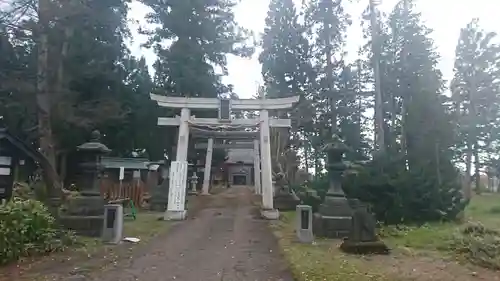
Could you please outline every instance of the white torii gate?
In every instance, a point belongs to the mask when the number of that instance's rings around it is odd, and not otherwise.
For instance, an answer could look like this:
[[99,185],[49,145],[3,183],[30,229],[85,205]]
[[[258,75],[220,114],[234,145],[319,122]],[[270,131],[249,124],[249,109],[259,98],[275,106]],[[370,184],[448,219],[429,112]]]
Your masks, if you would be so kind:
[[[214,139],[218,132],[214,132],[211,134],[207,134],[208,142],[206,143],[199,143],[195,144],[195,149],[207,149],[206,157],[205,162],[205,171],[202,192],[203,195],[207,195],[209,189],[211,168],[212,156],[213,149],[253,149],[254,171],[254,190],[256,194],[262,194],[261,185],[261,170],[260,151],[259,153],[260,146],[258,138],[253,139],[253,142],[245,143],[231,143],[219,144],[221,143],[214,144]],[[237,132],[243,134],[255,134],[252,132]],[[245,140],[252,137],[248,136]]]
[[[200,126],[206,125],[211,126],[233,125],[250,126],[254,126],[258,125],[260,129],[260,151],[262,174],[262,215],[269,219],[277,219],[280,215],[273,207],[272,167],[271,162],[270,139],[270,126],[277,127],[290,127],[290,119],[270,119],[268,110],[288,109],[292,107],[294,103],[299,102],[299,96],[274,99],[250,99],[224,100],[213,98],[168,97],[154,94],[150,94],[151,99],[157,102],[160,107],[181,108],[181,115],[173,118],[168,118],[162,117],[158,118],[158,125],[163,126],[179,126],[179,133],[177,147],[176,162],[187,163],[188,146],[189,136],[189,123]],[[258,119],[230,119],[230,110],[260,111],[260,115]],[[200,109],[215,110],[219,109],[219,119],[215,118],[197,118],[190,116],[190,109]],[[185,177],[186,173],[180,173]],[[168,220],[168,214],[164,217]]]

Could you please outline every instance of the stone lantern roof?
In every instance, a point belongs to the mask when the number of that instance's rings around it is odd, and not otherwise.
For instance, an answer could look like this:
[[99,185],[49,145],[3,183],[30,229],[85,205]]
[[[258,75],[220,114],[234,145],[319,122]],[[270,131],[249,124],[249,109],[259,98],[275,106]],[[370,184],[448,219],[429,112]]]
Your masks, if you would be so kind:
[[106,154],[112,151],[110,149],[104,144],[100,142],[101,135],[99,131],[95,130],[91,133],[91,137],[89,141],[78,146],[77,145],[77,149],[80,151],[86,151],[99,152],[103,154]]

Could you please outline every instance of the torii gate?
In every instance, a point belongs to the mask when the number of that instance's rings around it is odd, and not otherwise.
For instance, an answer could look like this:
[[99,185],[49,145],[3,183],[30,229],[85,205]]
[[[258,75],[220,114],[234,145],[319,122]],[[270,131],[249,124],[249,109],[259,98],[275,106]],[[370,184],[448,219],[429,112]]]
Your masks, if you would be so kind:
[[[253,149],[254,171],[254,177],[255,181],[254,190],[256,194],[261,194],[261,162],[260,157],[259,132],[233,131],[224,132],[210,131],[204,131],[193,128],[193,136],[201,137],[209,140],[207,143],[195,143],[195,149],[207,149],[205,164],[205,170],[202,193],[206,195],[208,193],[210,181],[212,156],[213,149]],[[214,139],[218,139],[245,140],[245,141],[252,140],[252,142],[244,143],[230,143],[228,144],[214,143]]]
[[[211,98],[172,97],[150,94],[151,99],[157,102],[159,106],[170,108],[181,108],[181,115],[174,118],[158,117],[158,125],[163,126],[179,126],[179,133],[177,145],[176,162],[187,166],[187,161],[189,134],[189,124],[200,126],[228,126],[232,125],[245,126],[258,126],[260,130],[260,151],[262,174],[262,214],[265,218],[272,219],[278,219],[279,215],[278,211],[273,208],[273,199],[272,170],[270,144],[270,126],[275,127],[290,127],[290,119],[270,119],[268,110],[288,109],[292,107],[294,103],[299,102],[299,96],[274,99],[241,99],[235,100]],[[184,219],[185,216],[183,192],[175,195],[178,202],[171,204],[175,204],[179,207],[171,214],[169,214],[171,199],[164,219]],[[230,114],[232,110],[260,111],[260,115],[258,119],[231,119]],[[219,110],[219,118],[196,118],[190,115],[190,109]],[[187,173],[180,173],[184,179],[174,179],[174,182],[186,182]],[[186,187],[180,186],[170,186],[170,189],[184,188]]]

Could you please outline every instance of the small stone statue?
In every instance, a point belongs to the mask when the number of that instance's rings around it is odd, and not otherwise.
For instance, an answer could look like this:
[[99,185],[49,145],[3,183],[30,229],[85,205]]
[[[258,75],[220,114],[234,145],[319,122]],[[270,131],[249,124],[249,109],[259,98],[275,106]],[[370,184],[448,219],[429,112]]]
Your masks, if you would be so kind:
[[389,254],[389,249],[384,242],[379,239],[376,234],[376,222],[372,214],[369,213],[365,205],[358,205],[354,210],[352,217],[351,228],[348,238],[345,238],[340,247],[344,252],[358,254]]
[[352,229],[349,238],[351,241],[368,242],[376,241],[378,240],[375,232],[376,224],[375,220],[371,214],[367,210],[366,206],[358,206],[355,210],[353,214],[352,221]]
[[275,191],[273,199],[274,205],[278,210],[284,211],[288,211],[295,210],[296,206],[300,203],[300,199],[297,196],[289,186],[285,178],[284,174],[280,172],[275,175],[275,180],[276,182],[275,187]]

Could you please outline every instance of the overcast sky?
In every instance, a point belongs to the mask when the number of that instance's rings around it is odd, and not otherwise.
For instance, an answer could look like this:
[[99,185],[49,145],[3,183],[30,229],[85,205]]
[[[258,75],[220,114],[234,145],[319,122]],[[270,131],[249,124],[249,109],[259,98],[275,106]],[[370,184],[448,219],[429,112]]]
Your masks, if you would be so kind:
[[[439,67],[443,71],[445,79],[451,79],[454,57],[454,52],[460,31],[473,17],[478,17],[483,28],[489,31],[494,31],[500,34],[500,0],[476,0],[472,1],[460,0],[417,0],[416,5],[428,27],[434,30],[432,37],[441,56]],[[261,67],[258,61],[258,52],[250,59],[243,59],[232,56],[228,57],[229,75],[223,82],[234,84],[236,92],[240,98],[251,98],[256,92],[257,87],[261,82]],[[235,11],[237,21],[244,27],[252,30],[257,34],[263,33],[269,0],[241,0]],[[363,10],[368,4],[368,0],[354,1],[346,6],[347,12],[351,14],[353,24],[348,31],[347,45],[348,59],[354,59],[359,46],[364,43],[361,32],[360,17]],[[137,25],[132,25],[134,41],[131,45],[132,53],[137,56],[145,56],[150,65],[154,62],[155,56],[152,51],[139,47],[147,38],[136,33]],[[144,17],[149,10],[140,3],[136,2],[131,5],[130,17],[144,25]],[[380,9],[385,12],[389,12],[398,0],[381,0]],[[296,0],[297,4],[302,0]]]

